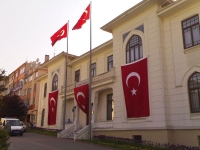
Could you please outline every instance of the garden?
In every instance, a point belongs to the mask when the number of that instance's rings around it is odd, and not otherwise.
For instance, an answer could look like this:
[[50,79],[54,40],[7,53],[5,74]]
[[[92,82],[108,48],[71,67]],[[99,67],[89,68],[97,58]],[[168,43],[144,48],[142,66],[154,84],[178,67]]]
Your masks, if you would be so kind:
[[177,145],[166,143],[164,144],[156,143],[149,141],[136,141],[132,139],[126,138],[117,137],[101,135],[98,135],[93,137],[93,140],[83,140],[81,141],[86,142],[102,145],[109,147],[116,148],[114,149],[127,150],[200,150],[200,148],[198,147],[191,147],[183,145]]

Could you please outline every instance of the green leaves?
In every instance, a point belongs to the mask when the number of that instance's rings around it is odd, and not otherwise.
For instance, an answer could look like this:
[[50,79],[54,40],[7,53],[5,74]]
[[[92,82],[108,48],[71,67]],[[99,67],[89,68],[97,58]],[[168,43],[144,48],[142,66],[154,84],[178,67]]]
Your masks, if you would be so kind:
[[8,150],[8,148],[10,144],[11,143],[6,142],[9,140],[9,136],[6,130],[5,129],[1,129],[0,127],[0,150]]
[[3,98],[0,103],[3,104],[0,107],[0,117],[4,118],[5,117],[14,117],[19,119],[23,119],[27,114],[27,106],[26,108],[25,104],[21,98],[17,95],[13,95],[11,96],[7,96],[3,97]]

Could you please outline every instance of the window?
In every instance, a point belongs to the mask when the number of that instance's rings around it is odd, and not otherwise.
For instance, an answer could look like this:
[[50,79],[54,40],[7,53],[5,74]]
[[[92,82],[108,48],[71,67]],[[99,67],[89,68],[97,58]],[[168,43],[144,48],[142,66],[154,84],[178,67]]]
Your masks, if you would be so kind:
[[31,88],[28,88],[27,90],[27,94],[30,94],[31,92]]
[[38,72],[35,73],[35,78],[39,77],[38,76]]
[[114,103],[112,99],[113,94],[109,94],[108,96],[107,94],[107,120],[113,120],[114,115],[113,110],[115,109],[113,109],[114,107]]
[[45,83],[44,88],[44,97],[46,97],[47,89],[47,83]]
[[197,72],[193,74],[192,75],[189,79],[188,83],[189,95],[190,101],[191,113],[199,113],[200,111],[200,73]]
[[36,91],[36,87],[37,87],[35,83],[34,85],[34,91]]
[[54,91],[58,89],[58,75],[56,73],[53,78],[52,85],[52,91]]
[[75,71],[75,82],[79,82],[80,78],[80,70],[76,70],[78,71]]
[[20,69],[20,74],[24,73],[25,68],[24,67]]
[[28,94],[26,93],[26,89],[24,89],[24,95]]
[[32,74],[29,78],[29,81],[32,81]]
[[24,80],[24,84],[26,84],[28,80],[27,78],[25,79]]
[[107,69],[108,68],[107,70],[110,71],[112,69],[113,65],[113,55],[109,56],[108,57],[107,61],[108,63]]
[[15,75],[16,78],[18,75],[18,71]]
[[200,136],[197,136],[198,140],[198,145],[200,148]]
[[95,76],[96,74],[96,63],[92,63],[94,64],[91,64],[91,76]]
[[132,135],[134,142],[139,143],[143,142],[142,141],[142,136],[140,135]]
[[23,86],[23,81],[21,80],[19,82],[18,80],[18,85],[21,89]]
[[130,63],[140,59],[143,57],[143,53],[142,42],[141,37],[137,35],[133,35],[129,40],[126,46],[126,63]]
[[186,49],[193,46],[198,45],[200,44],[200,32],[199,25],[200,27],[199,22],[199,17],[200,16],[196,15],[192,17],[183,21],[182,22],[182,28],[183,36],[184,44],[184,48]]

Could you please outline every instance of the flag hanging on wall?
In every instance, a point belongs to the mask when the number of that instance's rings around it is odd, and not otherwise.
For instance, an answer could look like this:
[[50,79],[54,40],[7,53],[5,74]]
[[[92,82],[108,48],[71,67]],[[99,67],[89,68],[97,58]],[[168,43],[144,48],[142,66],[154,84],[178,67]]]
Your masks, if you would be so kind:
[[57,108],[58,94],[58,90],[54,91],[50,93],[49,92],[48,101],[48,125],[52,125],[56,124],[56,116]]
[[73,28],[72,30],[79,29],[83,26],[82,25],[87,21],[85,20],[89,20],[90,18],[90,4],[89,4],[85,11],[84,11],[82,15],[76,24]]
[[54,34],[54,35],[50,37],[52,38],[50,38],[52,42],[52,46],[54,46],[55,43],[63,38],[66,38],[68,33],[67,32],[68,28],[67,30],[67,23],[55,33]]
[[89,107],[88,109],[89,103],[89,86],[90,85],[87,84],[74,88],[74,96],[79,107],[84,113],[88,114]]
[[149,104],[149,100],[148,81],[148,75],[147,62],[147,58],[144,58],[144,59],[128,64],[121,66],[122,80],[124,95],[126,107],[127,114],[127,118],[131,118],[146,117],[150,115]]

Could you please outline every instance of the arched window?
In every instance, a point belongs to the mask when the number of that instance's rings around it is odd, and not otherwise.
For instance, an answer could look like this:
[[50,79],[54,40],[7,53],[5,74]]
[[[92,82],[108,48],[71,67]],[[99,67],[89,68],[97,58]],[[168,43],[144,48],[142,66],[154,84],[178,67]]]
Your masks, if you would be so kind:
[[143,55],[142,40],[141,37],[137,35],[133,35],[129,40],[126,46],[126,63],[130,63],[140,59],[144,56]]
[[190,101],[191,113],[199,113],[200,111],[200,73],[196,72],[194,74],[193,73],[189,79],[188,83],[189,95]]
[[52,91],[54,91],[58,89],[58,76],[59,75],[55,74],[52,81]]

